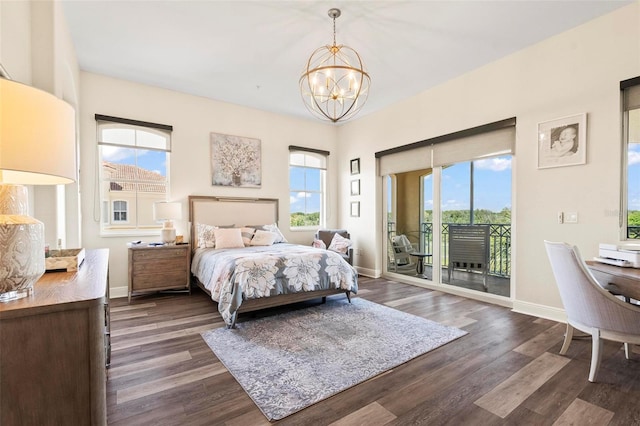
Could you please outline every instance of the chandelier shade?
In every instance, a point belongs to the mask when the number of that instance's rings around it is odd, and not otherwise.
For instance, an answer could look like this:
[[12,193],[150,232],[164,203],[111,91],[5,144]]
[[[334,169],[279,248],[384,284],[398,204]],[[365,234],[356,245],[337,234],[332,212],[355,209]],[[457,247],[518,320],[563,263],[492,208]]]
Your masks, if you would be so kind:
[[320,47],[313,52],[299,81],[303,101],[308,110],[317,117],[335,122],[349,119],[359,112],[367,100],[370,84],[370,76],[365,70],[359,54],[353,49],[344,45],[337,45],[335,39],[335,19],[341,15],[340,9],[330,9],[328,13],[333,20],[333,44]]

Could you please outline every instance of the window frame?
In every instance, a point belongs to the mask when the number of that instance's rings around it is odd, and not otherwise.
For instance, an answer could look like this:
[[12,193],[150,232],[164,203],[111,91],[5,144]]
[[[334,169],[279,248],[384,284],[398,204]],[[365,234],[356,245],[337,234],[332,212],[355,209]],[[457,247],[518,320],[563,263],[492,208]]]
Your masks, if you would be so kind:
[[[289,146],[289,194],[295,193],[320,194],[319,225],[292,226],[291,221],[291,205],[289,209],[289,229],[292,231],[303,231],[314,230],[326,227],[327,173],[327,165],[329,152],[315,149],[292,146]],[[298,169],[309,170],[320,170],[320,190],[311,190],[306,188],[306,177],[305,179],[305,188],[293,188],[291,180],[291,171],[294,167]],[[292,164],[293,155],[304,155],[303,165],[297,164]],[[308,166],[306,161],[307,157],[319,160],[321,166]],[[305,214],[309,213],[305,209]]]
[[[136,236],[159,235],[162,224],[149,219],[149,212],[153,211],[153,203],[160,201],[168,201],[170,193],[170,162],[172,126],[96,114],[97,168],[96,174],[99,184],[97,189],[100,202],[95,206],[101,210],[95,215],[100,217],[100,236],[106,237],[117,236]],[[105,148],[111,147],[131,150],[133,154],[133,163],[114,163],[128,165],[145,170],[152,171],[139,166],[138,160],[140,156],[149,151],[160,152],[164,154],[165,172],[162,180],[157,181],[146,176],[136,173],[133,178],[126,176],[116,179],[105,173],[103,156]],[[127,191],[131,193],[131,199],[124,199],[118,196],[112,197],[113,191],[112,186],[115,181],[121,184],[128,183],[132,184],[133,188]],[[116,129],[134,132],[130,140],[124,139],[120,141],[103,137],[106,131]],[[164,195],[156,196],[163,193],[156,191],[147,192],[140,189],[142,185],[151,183],[164,186]],[[125,220],[116,220],[116,202],[123,202],[125,206]],[[146,134],[157,136],[152,139],[147,139]]]
[[[110,222],[112,223],[125,224],[129,222],[129,210],[128,201],[115,199],[111,203],[111,213],[110,218],[111,218]],[[124,220],[120,219],[116,219],[116,213],[123,214],[124,212],[125,218]],[[117,209],[116,206],[117,203],[124,203],[124,209]]]
[[640,103],[640,76],[626,80],[620,82],[621,127],[621,141],[622,145],[621,156],[622,165],[621,170],[621,181],[619,221],[620,233],[620,237],[621,241],[637,241],[638,238],[629,238],[629,208],[628,204],[629,188],[629,166],[628,162],[629,158],[629,111],[640,109],[640,104],[632,108],[629,104],[632,97],[639,98],[632,104]]

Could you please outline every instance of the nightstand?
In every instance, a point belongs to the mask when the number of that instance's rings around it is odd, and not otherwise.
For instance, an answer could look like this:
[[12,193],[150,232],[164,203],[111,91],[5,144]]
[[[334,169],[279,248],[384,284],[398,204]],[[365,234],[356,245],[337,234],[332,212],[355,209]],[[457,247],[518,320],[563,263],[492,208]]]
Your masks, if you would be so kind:
[[190,291],[190,244],[182,244],[180,245],[148,246],[136,246],[128,248],[128,271],[129,275],[128,290],[129,303],[132,296],[140,293],[167,290],[181,290]]

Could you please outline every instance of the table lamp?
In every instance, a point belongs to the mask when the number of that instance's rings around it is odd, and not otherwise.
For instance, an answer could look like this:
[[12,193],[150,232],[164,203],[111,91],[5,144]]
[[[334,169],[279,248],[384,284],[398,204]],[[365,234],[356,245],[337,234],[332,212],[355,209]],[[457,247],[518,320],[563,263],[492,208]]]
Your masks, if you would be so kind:
[[5,302],[32,295],[34,283],[45,273],[44,224],[28,215],[28,194],[26,185],[50,185],[71,183],[76,180],[75,113],[70,105],[47,92],[4,78],[5,74],[0,73],[0,302]]
[[176,202],[156,202],[154,205],[154,219],[157,221],[164,221],[163,227],[161,233],[162,242],[169,244],[174,244],[176,240],[176,231],[173,225],[173,220],[178,220],[182,219],[182,208],[180,203]]

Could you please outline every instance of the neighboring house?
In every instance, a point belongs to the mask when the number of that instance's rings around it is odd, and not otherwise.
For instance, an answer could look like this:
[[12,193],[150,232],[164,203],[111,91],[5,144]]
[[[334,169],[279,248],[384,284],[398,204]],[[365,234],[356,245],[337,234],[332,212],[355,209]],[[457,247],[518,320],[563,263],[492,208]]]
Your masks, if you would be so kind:
[[153,219],[153,203],[159,201],[166,201],[166,177],[159,173],[136,166],[103,161],[102,166],[103,177],[102,202],[108,205],[104,209],[103,224],[106,229],[125,229],[135,227],[136,221],[139,228],[157,228],[161,226]]

